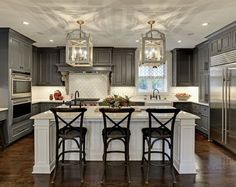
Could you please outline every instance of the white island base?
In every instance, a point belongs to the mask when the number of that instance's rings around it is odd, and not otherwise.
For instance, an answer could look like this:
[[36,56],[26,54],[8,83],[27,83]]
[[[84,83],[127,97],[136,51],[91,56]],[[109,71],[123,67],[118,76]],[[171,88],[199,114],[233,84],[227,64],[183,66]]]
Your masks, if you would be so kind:
[[[34,138],[35,160],[32,174],[49,174],[53,171],[55,164],[55,122],[53,114],[48,111],[32,117],[34,120]],[[195,159],[195,120],[199,117],[188,113],[180,112],[177,117],[175,126],[174,141],[174,166],[179,174],[196,174]],[[86,136],[86,161],[102,161],[103,149],[102,133],[103,125],[103,120],[100,112],[95,112],[95,107],[89,107],[87,112],[85,114],[84,125],[88,130]],[[130,161],[141,161],[142,155],[142,134],[141,129],[148,126],[148,117],[146,111],[134,112],[131,119],[130,130],[131,130],[130,147]],[[124,160],[124,154],[108,154],[108,160]],[[124,149],[123,143],[118,141],[111,143],[110,149]],[[67,155],[65,159],[78,160],[78,154],[73,153]],[[67,141],[66,148],[76,148],[76,144],[72,141]],[[160,159],[160,156],[152,156],[152,159]],[[169,116],[164,115],[159,118],[165,119]],[[71,116],[67,115],[68,120],[73,117]],[[156,149],[158,149],[162,145],[157,145]]]

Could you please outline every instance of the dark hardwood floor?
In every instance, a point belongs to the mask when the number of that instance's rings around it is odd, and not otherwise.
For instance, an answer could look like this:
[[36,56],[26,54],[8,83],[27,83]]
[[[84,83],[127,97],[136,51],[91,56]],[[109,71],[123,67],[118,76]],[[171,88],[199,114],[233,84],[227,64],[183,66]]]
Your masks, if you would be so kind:
[[[171,181],[171,176],[167,167],[164,171],[163,169],[154,167],[151,170],[151,177],[149,185],[144,185],[143,175],[139,162],[131,162],[131,176],[132,182],[129,186],[126,182],[124,174],[124,167],[120,166],[109,166],[107,182],[102,186],[123,187],[127,186],[136,187],[142,186],[159,187],[167,187],[171,186],[182,187],[209,187],[207,186],[216,187],[236,187],[236,156],[216,145],[207,141],[203,136],[197,134],[196,139],[196,157],[197,175],[177,175],[177,184],[173,185]],[[80,183],[80,175],[78,166],[69,166],[65,167],[64,172],[58,172],[57,182],[53,185],[50,182],[50,175],[31,175],[34,159],[33,138],[33,134],[30,134],[7,148],[4,151],[0,151],[0,187],[27,187],[31,186],[40,187],[55,186],[72,187],[77,186],[92,187],[101,186],[100,182],[102,174],[102,162],[88,162],[87,165],[85,175],[85,182],[82,186]]]

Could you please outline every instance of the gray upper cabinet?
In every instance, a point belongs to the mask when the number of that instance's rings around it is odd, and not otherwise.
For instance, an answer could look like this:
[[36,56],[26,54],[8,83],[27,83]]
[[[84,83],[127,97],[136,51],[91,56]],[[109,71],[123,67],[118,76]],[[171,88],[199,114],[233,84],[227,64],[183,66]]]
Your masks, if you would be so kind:
[[209,43],[210,56],[213,56],[230,51],[231,50],[236,49],[236,35],[236,21],[232,23],[217,31],[213,33],[206,38],[208,38],[210,42]]
[[62,47],[58,47],[59,55],[59,63],[62,64],[66,64],[66,56],[65,47],[61,46]]
[[96,65],[112,65],[112,49],[114,48],[110,47],[94,47],[93,50],[93,64]]
[[56,48],[38,48],[38,81],[37,85],[42,86],[60,86],[62,85],[61,76],[59,72],[58,73],[57,68],[56,64],[58,64],[59,60],[59,56],[58,49]]
[[208,42],[204,42],[206,43],[202,43],[197,46],[198,52],[198,58],[199,70],[202,71],[208,71],[209,69],[209,49]]
[[112,81],[111,85],[114,86],[135,86],[135,48],[114,48],[113,51],[113,58],[112,62],[113,62]]
[[194,68],[193,61],[193,49],[175,49],[171,51],[172,53],[172,85],[175,86],[192,86],[194,85],[193,78],[193,66]]
[[193,51],[193,86],[198,86],[199,84],[199,69],[198,65],[199,67],[198,60],[198,48],[194,48]]
[[15,70],[27,72],[31,72],[32,56],[32,45],[33,41],[19,34],[14,31],[10,30],[9,41],[9,66],[10,68]]
[[38,51],[37,47],[33,46],[32,51],[32,85],[35,86],[38,84],[39,69],[38,62],[38,54],[37,50]]

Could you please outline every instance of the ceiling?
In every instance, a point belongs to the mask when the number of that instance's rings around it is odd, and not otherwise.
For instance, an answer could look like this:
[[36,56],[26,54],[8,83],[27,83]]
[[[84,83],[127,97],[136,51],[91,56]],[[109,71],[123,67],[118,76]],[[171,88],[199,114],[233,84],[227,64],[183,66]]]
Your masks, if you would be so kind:
[[[141,34],[146,32],[150,29],[146,22],[153,19],[157,22],[153,27],[166,34],[167,42],[167,49],[172,49],[178,47],[192,47],[201,42],[204,41],[204,37],[224,26],[234,21],[236,17],[236,13],[235,9],[236,5],[236,0],[143,0],[51,0],[0,0],[0,27],[10,27],[36,41],[35,45],[43,47],[50,46],[60,46],[65,45],[66,34],[79,26],[75,23],[79,19],[85,20],[85,25],[81,28],[92,35],[94,46],[136,47],[140,45],[135,41],[140,38]],[[209,22],[208,26],[204,27],[200,24],[204,22]],[[22,25],[23,20],[29,22],[29,25]],[[178,43],[177,40],[182,40],[182,43]],[[48,42],[51,38],[54,42]]]

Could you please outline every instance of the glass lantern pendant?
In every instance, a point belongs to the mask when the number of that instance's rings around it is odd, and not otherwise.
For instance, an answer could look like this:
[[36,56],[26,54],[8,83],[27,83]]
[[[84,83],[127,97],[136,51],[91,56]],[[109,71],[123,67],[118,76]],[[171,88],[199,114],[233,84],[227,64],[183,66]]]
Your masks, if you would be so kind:
[[151,29],[147,33],[143,34],[142,33],[141,41],[140,60],[140,65],[146,66],[150,66],[157,67],[161,65],[161,64],[165,64],[165,52],[166,54],[165,45],[166,41],[165,39],[165,35],[158,30],[153,30],[152,25],[156,22],[152,20],[147,23],[150,25]]
[[72,66],[92,66],[93,64],[93,44],[92,44],[90,35],[82,31],[81,26],[83,23],[84,25],[84,21],[80,20],[76,22],[80,25],[80,29],[74,30],[71,32],[67,34],[66,53],[66,63]]

